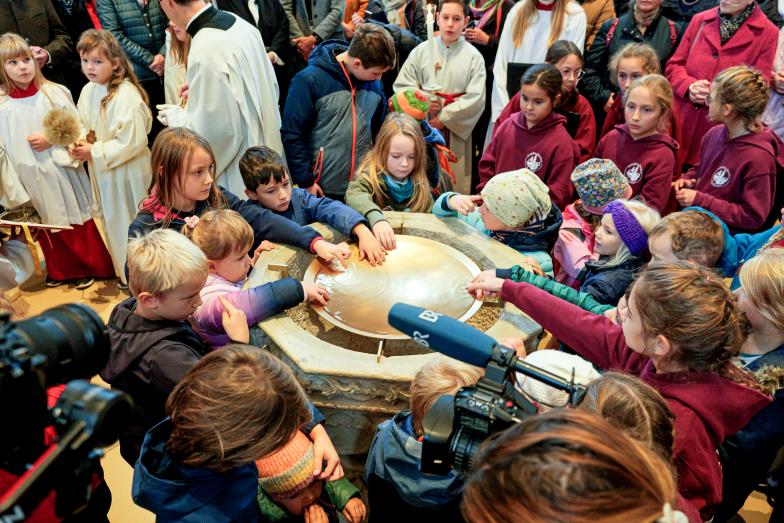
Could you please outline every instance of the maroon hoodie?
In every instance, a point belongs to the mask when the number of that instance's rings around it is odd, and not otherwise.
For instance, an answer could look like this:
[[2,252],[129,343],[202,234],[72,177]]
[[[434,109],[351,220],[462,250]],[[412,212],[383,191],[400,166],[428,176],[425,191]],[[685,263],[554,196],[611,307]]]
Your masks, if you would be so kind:
[[659,133],[637,140],[633,140],[626,123],[617,126],[600,140],[593,157],[612,160],[627,178],[633,190],[633,196],[640,195],[644,202],[659,211],[663,216],[666,212],[672,191],[672,182],[676,172],[678,144],[670,135]]
[[527,168],[533,172],[548,185],[552,201],[561,209],[572,202],[573,187],[570,178],[573,170],[579,162],[579,147],[570,136],[565,128],[566,118],[558,113],[553,112],[533,128],[528,129],[523,113],[519,112],[513,115],[499,126],[493,136],[479,163],[479,180],[478,191],[482,190],[487,181],[497,174]]
[[693,205],[708,209],[725,222],[733,233],[739,230],[755,231],[763,226],[772,208],[776,187],[776,174],[784,165],[784,145],[774,132],[768,128],[731,139],[726,125],[718,125],[708,130],[702,141],[700,161],[683,177],[697,179],[696,194]]
[[673,461],[677,468],[679,493],[699,510],[705,520],[709,518],[722,496],[722,473],[716,450],[726,437],[734,434],[749,422],[755,414],[770,402],[771,398],[750,388],[726,379],[715,373],[695,372],[658,373],[649,358],[631,350],[626,344],[621,327],[602,315],[595,315],[527,283],[517,283],[507,279],[502,286],[501,298],[514,304],[562,342],[600,368],[620,370],[639,377],[663,396],[674,415],[675,435]]

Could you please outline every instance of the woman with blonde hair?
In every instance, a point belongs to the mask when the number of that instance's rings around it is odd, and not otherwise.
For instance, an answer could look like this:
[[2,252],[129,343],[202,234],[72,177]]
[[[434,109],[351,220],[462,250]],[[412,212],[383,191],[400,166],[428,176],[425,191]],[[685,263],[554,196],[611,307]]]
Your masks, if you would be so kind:
[[385,249],[395,249],[394,232],[383,214],[383,210],[419,212],[431,212],[433,201],[426,173],[426,146],[418,123],[413,117],[403,113],[391,113],[386,118],[376,138],[374,147],[367,153],[358,170],[359,176],[350,182],[346,194],[346,203],[355,209],[367,219],[374,234]]
[[486,144],[492,135],[492,127],[511,97],[520,89],[519,83],[513,79],[522,75],[515,73],[523,67],[544,62],[548,48],[558,40],[570,40],[582,51],[584,47],[586,32],[586,15],[581,5],[573,0],[521,0],[509,11],[498,44],[498,49],[493,68],[493,82],[491,106],[491,120],[486,139]]

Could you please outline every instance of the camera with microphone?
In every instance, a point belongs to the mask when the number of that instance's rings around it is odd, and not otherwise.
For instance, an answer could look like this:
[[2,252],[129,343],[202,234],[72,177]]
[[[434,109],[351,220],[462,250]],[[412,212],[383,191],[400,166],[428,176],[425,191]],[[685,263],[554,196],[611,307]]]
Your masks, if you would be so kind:
[[491,337],[472,327],[440,313],[410,305],[398,303],[391,308],[388,317],[389,324],[422,345],[436,351],[469,364],[486,368],[485,375],[473,386],[461,388],[454,396],[446,395],[439,398],[423,418],[424,437],[422,450],[421,469],[424,473],[444,475],[452,469],[463,472],[471,470],[479,446],[486,438],[515,424],[538,412],[538,407],[513,386],[515,372],[567,393],[569,405],[578,405],[586,393],[585,387],[574,382],[574,376],[568,381],[554,374],[520,360],[514,350],[499,344]]

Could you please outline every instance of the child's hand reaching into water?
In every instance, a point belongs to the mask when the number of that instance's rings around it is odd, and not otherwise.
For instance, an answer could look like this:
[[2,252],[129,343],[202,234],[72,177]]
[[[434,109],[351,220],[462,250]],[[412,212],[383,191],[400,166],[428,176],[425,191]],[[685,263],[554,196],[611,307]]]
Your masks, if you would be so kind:
[[356,497],[349,500],[342,512],[349,523],[359,523],[365,519],[367,514],[367,511],[365,506],[361,499]]
[[228,300],[223,295],[219,299],[224,308],[222,314],[222,324],[225,331],[230,340],[235,342],[248,344],[250,340],[249,331],[246,314],[241,310],[237,308]]
[[495,271],[489,270],[491,271],[484,271],[477,275],[468,285],[468,292],[476,298],[481,299],[498,296],[500,293],[505,280],[495,276]]
[[353,229],[359,241],[359,261],[366,260],[372,265],[376,265],[385,261],[387,251],[378,239],[374,235],[367,226],[363,224],[359,224]]
[[454,211],[466,216],[476,208],[476,202],[481,201],[482,197],[479,195],[462,195],[458,194],[448,198],[448,206]]
[[382,220],[373,225],[372,230],[373,234],[383,247],[388,250],[394,250],[396,247],[396,240],[394,231],[390,224],[386,220]]
[[339,261],[343,267],[347,267],[347,260],[350,255],[350,250],[348,246],[345,242],[338,244],[332,244],[323,239],[315,242],[313,248],[317,256],[328,262],[335,260]]
[[306,301],[311,302],[316,302],[324,306],[326,306],[330,297],[327,290],[313,282],[307,282],[303,281],[302,284]]

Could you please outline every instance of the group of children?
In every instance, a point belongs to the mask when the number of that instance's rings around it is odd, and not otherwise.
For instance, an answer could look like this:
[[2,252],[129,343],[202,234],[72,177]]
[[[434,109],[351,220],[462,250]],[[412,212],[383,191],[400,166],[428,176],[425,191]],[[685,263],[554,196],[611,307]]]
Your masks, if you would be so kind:
[[[0,146],[0,206],[10,209],[29,204],[53,228],[38,235],[52,287],[72,279],[82,289],[94,279],[116,276],[132,295],[114,309],[108,326],[113,350],[101,378],[132,396],[136,409],[120,441],[122,457],[135,468],[133,499],[165,520],[285,520],[334,521],[338,512],[354,523],[368,513],[357,488],[346,481],[323,421],[286,366],[260,349],[248,347],[250,326],[305,301],[327,304],[330,293],[318,285],[289,278],[243,289],[257,256],[280,241],[330,261],[346,263],[349,246],[330,243],[308,224],[322,221],[357,243],[361,260],[378,265],[397,244],[385,211],[430,212],[440,217],[453,216],[527,256],[524,264],[480,274],[467,288],[479,299],[498,295],[530,315],[569,350],[591,363],[552,349],[525,355],[518,340],[508,340],[523,356],[569,378],[579,366],[590,391],[578,414],[562,408],[517,379],[518,388],[549,414],[527,421],[486,446],[475,474],[432,478],[420,474],[422,418],[438,397],[475,383],[482,371],[439,356],[422,369],[411,384],[411,408],[379,426],[364,472],[375,520],[441,513],[472,520],[505,521],[526,514],[546,519],[564,508],[575,491],[588,498],[609,488],[585,475],[566,493],[557,479],[531,485],[538,464],[551,463],[555,472],[586,464],[579,453],[593,456],[598,466],[636,467],[659,482],[645,487],[651,499],[632,508],[622,495],[601,498],[604,508],[584,506],[575,521],[614,511],[636,521],[661,514],[667,504],[693,521],[729,518],[765,474],[781,444],[781,355],[784,348],[784,237],[778,224],[777,176],[784,165],[784,145],[760,120],[770,94],[765,74],[745,66],[730,67],[716,76],[709,93],[711,128],[704,137],[698,163],[685,164],[679,146],[680,120],[654,50],[643,44],[627,44],[611,60],[609,70],[621,93],[598,135],[591,107],[577,89],[583,63],[579,46],[551,35],[546,55],[514,58],[536,62],[522,74],[518,95],[506,97],[506,61],[496,61],[489,142],[479,162],[477,194],[471,194],[472,131],[486,102],[484,58],[463,39],[468,5],[462,0],[441,0],[435,54],[423,44],[403,63],[388,105],[378,80],[395,62],[388,34],[359,26],[350,45],[328,41],[314,50],[310,65],[293,80],[281,130],[287,159],[270,147],[249,147],[238,164],[246,191],[239,196],[221,188],[212,146],[192,130],[172,126],[147,145],[151,121],[146,95],[115,38],[105,31],[88,30],[77,46],[88,82],[75,105],[66,89],[43,78],[26,41],[13,34],[0,35]],[[565,31],[585,32],[565,1],[530,26],[520,18],[502,35],[501,46],[515,46],[557,18]],[[526,447],[537,438],[563,438],[570,451],[543,453]],[[609,425],[627,434],[606,436],[630,455],[614,454],[594,436]],[[328,144],[350,144],[350,156],[334,155]],[[515,493],[526,491],[533,497],[522,505]],[[639,476],[612,484],[628,488]],[[731,292],[720,278],[732,278]]]

